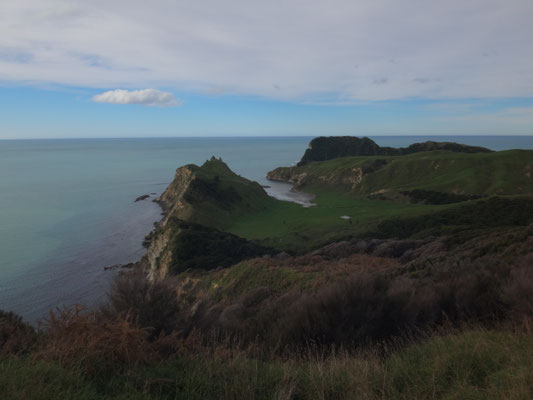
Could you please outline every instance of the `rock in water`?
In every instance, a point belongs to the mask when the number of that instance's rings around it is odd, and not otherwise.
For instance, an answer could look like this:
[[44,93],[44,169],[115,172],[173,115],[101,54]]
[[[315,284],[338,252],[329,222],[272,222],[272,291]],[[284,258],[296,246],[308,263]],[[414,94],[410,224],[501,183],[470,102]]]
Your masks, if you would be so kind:
[[144,200],[150,197],[151,196],[147,194],[143,194],[145,195],[142,195],[136,198],[135,201],[136,202]]

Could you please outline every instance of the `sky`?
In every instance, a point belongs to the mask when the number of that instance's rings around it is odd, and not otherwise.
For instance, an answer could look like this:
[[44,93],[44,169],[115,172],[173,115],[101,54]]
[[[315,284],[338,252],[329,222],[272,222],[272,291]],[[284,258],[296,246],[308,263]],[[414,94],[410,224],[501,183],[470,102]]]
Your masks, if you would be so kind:
[[533,135],[533,1],[529,0],[327,0],[224,0],[90,0],[3,0],[0,9],[0,139],[35,138],[208,136],[423,135]]

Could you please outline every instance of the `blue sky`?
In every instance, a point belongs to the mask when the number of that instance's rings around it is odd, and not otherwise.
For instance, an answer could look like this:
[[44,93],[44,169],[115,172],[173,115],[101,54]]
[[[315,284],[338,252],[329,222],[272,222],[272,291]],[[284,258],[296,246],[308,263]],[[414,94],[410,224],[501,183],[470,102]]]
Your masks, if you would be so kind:
[[98,91],[93,89],[75,88],[43,88],[14,86],[0,88],[0,117],[2,121],[2,138],[14,139],[24,138],[157,137],[192,136],[274,136],[355,135],[478,135],[514,135],[533,134],[530,110],[533,110],[533,98],[485,100],[479,99],[444,100],[410,99],[349,104],[303,104],[287,101],[269,100],[248,96],[226,95],[181,94],[182,105],[178,107],[159,107],[134,104],[113,104],[92,102],[92,98]]
[[190,2],[157,0],[148,9],[142,0],[112,1],[21,0],[4,5],[0,17],[0,138],[147,137],[181,136],[352,135],[533,135],[533,1],[511,0],[505,2],[486,0],[431,2],[417,0],[304,1],[297,0],[264,2],[234,0]]

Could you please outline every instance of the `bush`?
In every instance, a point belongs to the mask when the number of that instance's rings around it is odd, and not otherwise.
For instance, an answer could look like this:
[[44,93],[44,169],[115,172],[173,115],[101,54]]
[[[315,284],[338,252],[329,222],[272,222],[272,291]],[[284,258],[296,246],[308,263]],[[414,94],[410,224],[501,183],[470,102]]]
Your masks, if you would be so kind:
[[512,270],[509,278],[503,288],[503,297],[506,303],[509,305],[516,315],[531,318],[533,317],[533,254],[528,254],[517,261],[517,268]]
[[400,333],[401,329],[412,324],[413,316],[408,315],[406,307],[412,294],[413,289],[409,281],[393,281],[386,277],[364,274],[352,278],[346,281],[334,284],[314,295],[304,295],[288,309],[279,322],[278,328],[283,340],[290,343],[303,344],[310,342],[325,344],[357,343],[361,344],[389,338]]
[[441,204],[448,204],[461,202],[471,200],[475,200],[480,198],[483,196],[475,195],[468,195],[451,193],[434,191],[419,189],[408,191],[401,191],[400,193],[410,198],[411,202],[416,203],[422,203],[438,205]]
[[140,327],[148,329],[150,333],[149,338],[154,338],[173,331],[179,326],[179,310],[176,291],[170,280],[157,281],[151,282],[141,273],[119,275],[112,284],[108,297],[108,304],[101,309],[104,315],[111,318],[127,318]]
[[215,332],[218,336],[229,337],[244,344],[262,342],[266,348],[298,348],[313,343],[319,345],[369,345],[416,332],[430,330],[442,325],[459,325],[466,322],[491,326],[509,318],[511,308],[517,309],[518,299],[524,306],[529,304],[527,298],[529,281],[524,280],[520,295],[513,304],[504,301],[503,286],[507,272],[498,265],[489,267],[481,260],[465,262],[453,269],[448,269],[420,278],[412,278],[387,270],[370,272],[362,270],[332,281],[327,280],[313,290],[303,291],[297,288],[279,291],[260,286],[245,292],[228,302],[207,297],[193,305],[194,313],[188,313],[186,325],[198,329],[207,337]]
[[147,340],[149,334],[148,329],[138,327],[130,315],[120,316],[115,319],[104,319],[96,312],[91,312],[79,306],[74,306],[69,308],[60,309],[50,311],[49,316],[44,323],[44,330],[42,339],[34,356],[38,359],[57,361],[63,365],[73,367],[79,367],[84,372],[93,375],[104,374],[119,371],[123,368],[147,363],[154,358],[154,353],[150,344]]
[[23,322],[21,317],[11,312],[7,312],[0,310],[0,355],[8,355],[17,354],[28,351],[32,347],[35,342],[36,336],[34,329],[29,325]]
[[533,222],[533,199],[527,198],[502,198],[494,196],[489,199],[459,206],[427,215],[405,218],[395,218],[383,221],[378,224],[376,232],[368,232],[364,236],[375,238],[407,238],[416,235],[433,236],[439,236],[452,230],[456,232],[467,230],[514,226],[526,226]]

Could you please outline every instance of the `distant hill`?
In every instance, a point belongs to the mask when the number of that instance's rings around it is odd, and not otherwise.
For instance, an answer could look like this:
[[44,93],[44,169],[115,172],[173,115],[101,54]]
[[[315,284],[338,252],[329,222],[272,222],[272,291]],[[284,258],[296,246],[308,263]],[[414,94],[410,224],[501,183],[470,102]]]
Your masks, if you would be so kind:
[[405,148],[381,147],[372,140],[366,137],[361,138],[350,136],[336,136],[334,137],[319,137],[312,140],[299,163],[296,165],[301,166],[313,161],[324,161],[336,158],[350,156],[392,156],[405,155],[420,152],[443,150],[465,153],[487,153],[492,151],[482,147],[465,145],[452,142],[440,142],[428,141],[421,143],[415,143]]
[[293,183],[298,188],[313,192],[316,187],[336,189],[358,195],[385,195],[386,197],[403,192],[413,192],[414,197],[431,196],[437,192],[465,196],[478,196],[528,194],[533,192],[533,150],[513,150],[475,154],[440,150],[441,151],[419,152],[407,155],[389,156],[355,156],[339,158],[292,167],[280,167],[268,173],[269,179]]

